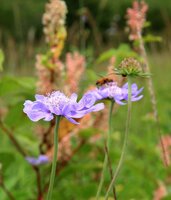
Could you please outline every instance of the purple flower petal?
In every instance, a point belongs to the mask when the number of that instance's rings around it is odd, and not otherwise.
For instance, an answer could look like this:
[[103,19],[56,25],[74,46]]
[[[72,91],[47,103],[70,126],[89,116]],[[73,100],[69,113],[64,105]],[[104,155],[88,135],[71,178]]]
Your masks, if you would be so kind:
[[138,101],[143,98],[143,95],[141,95],[137,97],[133,97],[132,96],[131,101]]
[[67,119],[72,123],[78,125],[79,123],[75,120],[70,117],[66,116],[64,117]]
[[24,109],[23,110],[31,120],[35,122],[41,119],[44,119],[45,121],[49,121],[53,119],[53,116],[51,112],[47,109],[45,105],[40,102],[25,101],[24,105]]
[[96,100],[96,98],[94,94],[92,93],[86,93],[78,103],[78,109],[80,110],[84,108],[89,108],[95,104]]
[[70,97],[70,99],[74,102],[76,102],[78,97],[79,96],[75,93],[73,93]]
[[[138,96],[142,91],[144,88],[140,88],[138,91],[138,87],[134,82],[131,86],[131,101],[136,101],[140,100],[143,96],[143,95]],[[128,100],[128,84],[126,84],[121,88],[123,89],[124,99],[127,100]]]

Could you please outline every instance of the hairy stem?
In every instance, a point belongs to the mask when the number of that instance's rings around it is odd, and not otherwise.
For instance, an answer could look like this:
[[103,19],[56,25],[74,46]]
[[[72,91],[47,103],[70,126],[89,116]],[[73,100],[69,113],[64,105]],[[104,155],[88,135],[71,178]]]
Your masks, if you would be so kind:
[[56,169],[57,163],[57,159],[58,143],[58,133],[60,118],[60,116],[57,116],[56,119],[56,123],[54,133],[54,152],[52,166],[51,174],[50,179],[50,183],[47,196],[47,200],[51,200],[51,199],[53,188],[54,183],[55,179]]
[[123,145],[121,154],[119,162],[115,172],[113,176],[113,178],[109,186],[105,196],[105,200],[107,200],[110,192],[113,186],[120,171],[121,167],[123,163],[126,150],[126,148],[128,140],[129,131],[129,127],[131,116],[131,79],[132,78],[128,77],[128,110],[127,115],[126,126],[124,139],[124,143]]
[[114,104],[114,101],[111,101],[111,104],[109,112],[109,124],[108,133],[106,137],[107,145],[107,147],[108,151],[106,152],[105,150],[105,156],[104,160],[103,165],[102,173],[100,181],[97,192],[96,196],[96,200],[99,200],[100,195],[104,181],[106,168],[107,168],[108,158],[108,154],[106,153],[109,152],[110,142],[110,137],[112,130],[112,112]]
[[[169,166],[169,162],[167,158],[167,154],[163,143],[161,131],[159,119],[157,107],[157,103],[155,94],[154,89],[153,82],[151,77],[149,77],[147,81],[149,91],[151,99],[152,108],[154,116],[157,126],[158,135],[161,145],[164,161],[165,166]],[[146,52],[141,32],[138,32],[139,41],[139,45],[140,53],[144,60],[143,66],[143,70],[148,73],[150,73],[150,69]]]

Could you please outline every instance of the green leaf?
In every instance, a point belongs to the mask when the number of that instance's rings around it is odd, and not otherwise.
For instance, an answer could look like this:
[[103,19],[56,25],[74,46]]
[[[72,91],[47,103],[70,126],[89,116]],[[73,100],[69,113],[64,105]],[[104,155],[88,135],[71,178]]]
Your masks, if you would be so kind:
[[105,61],[108,61],[113,55],[116,59],[116,61],[115,65],[118,65],[124,58],[129,57],[133,57],[138,59],[138,55],[133,51],[131,49],[127,44],[121,44],[117,49],[111,48],[113,49],[110,49],[107,51],[101,54],[98,58],[95,63],[97,64],[101,63]]
[[8,95],[9,97],[9,94],[16,94],[20,92],[25,92],[25,93],[31,90],[32,91],[34,90],[35,86],[35,80],[34,78],[26,77],[14,77],[7,76],[3,77],[0,81],[0,96],[3,96]]
[[27,122],[27,118],[26,118],[24,113],[23,112],[23,102],[18,102],[18,103],[12,106],[11,105],[8,113],[5,119],[6,124],[10,125],[12,127],[21,126],[22,124]]

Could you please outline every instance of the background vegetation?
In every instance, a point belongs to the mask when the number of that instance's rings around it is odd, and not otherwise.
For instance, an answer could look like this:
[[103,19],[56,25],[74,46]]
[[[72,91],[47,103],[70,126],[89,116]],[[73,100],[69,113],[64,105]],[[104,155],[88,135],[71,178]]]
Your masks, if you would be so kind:
[[[5,60],[3,64],[4,71],[0,73],[0,107],[8,108],[8,113],[4,120],[5,124],[12,132],[18,140],[27,150],[30,154],[37,155],[38,149],[37,136],[32,134],[36,124],[29,121],[22,112],[24,99],[32,99],[35,92],[35,85],[36,79],[34,66],[36,53],[44,52],[47,48],[44,42],[42,31],[42,15],[44,11],[46,0],[29,0],[25,1],[21,0],[1,0],[0,13],[0,48],[4,53]],[[98,77],[97,73],[102,73],[105,69],[103,64],[97,64],[95,61],[104,51],[112,47],[116,48],[122,43],[126,43],[130,44],[128,40],[128,34],[125,28],[125,14],[127,7],[131,6],[131,0],[122,0],[118,1],[108,0],[79,0],[66,0],[68,7],[67,23],[68,36],[64,52],[75,49],[80,50],[86,57],[88,62],[85,78],[82,83],[83,88],[95,82]],[[159,147],[159,141],[154,120],[151,116],[151,106],[146,85],[142,79],[138,81],[139,86],[144,86],[144,97],[142,101],[133,104],[132,123],[129,145],[125,162],[116,185],[119,200],[149,200],[153,199],[154,193],[160,182],[167,182],[168,195],[165,199],[171,199],[170,174],[170,168],[164,168]],[[162,37],[162,42],[158,43],[147,44],[148,57],[152,71],[162,131],[162,134],[171,134],[171,108],[170,104],[171,100],[170,58],[171,42],[170,44],[171,30],[171,7],[170,0],[148,0],[149,9],[147,19],[151,22],[151,26],[146,29],[146,33],[153,33]],[[93,199],[97,190],[98,180],[98,175],[101,171],[103,156],[103,141],[99,140],[95,143],[91,144],[87,143],[83,145],[70,162],[61,172],[56,180],[54,192],[54,199],[82,200]],[[8,138],[0,128],[0,162],[3,167],[3,174],[5,182],[8,188],[13,194],[17,200],[34,199],[36,192],[36,184],[35,177],[30,166],[15,150]],[[115,168],[119,158],[123,140],[123,134],[125,127],[126,107],[120,107],[113,117],[114,125],[114,131],[112,136],[111,157],[113,161],[113,167]],[[46,176],[51,166],[41,166],[41,171],[43,175],[43,183],[50,177]],[[83,25],[80,19],[83,14],[88,17],[86,23]],[[0,199],[3,200],[7,199],[0,187]],[[83,134],[86,139],[91,133],[90,129],[87,134]],[[106,186],[110,179],[108,176],[105,182]],[[102,193],[105,194],[105,187]]]

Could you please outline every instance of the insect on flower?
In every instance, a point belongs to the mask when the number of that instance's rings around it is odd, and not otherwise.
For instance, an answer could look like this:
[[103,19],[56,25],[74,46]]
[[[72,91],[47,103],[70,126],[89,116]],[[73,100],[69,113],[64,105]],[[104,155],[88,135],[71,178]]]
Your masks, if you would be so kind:
[[110,78],[106,77],[104,77],[102,78],[98,80],[97,79],[96,86],[101,86],[111,82],[114,82],[114,80]]

